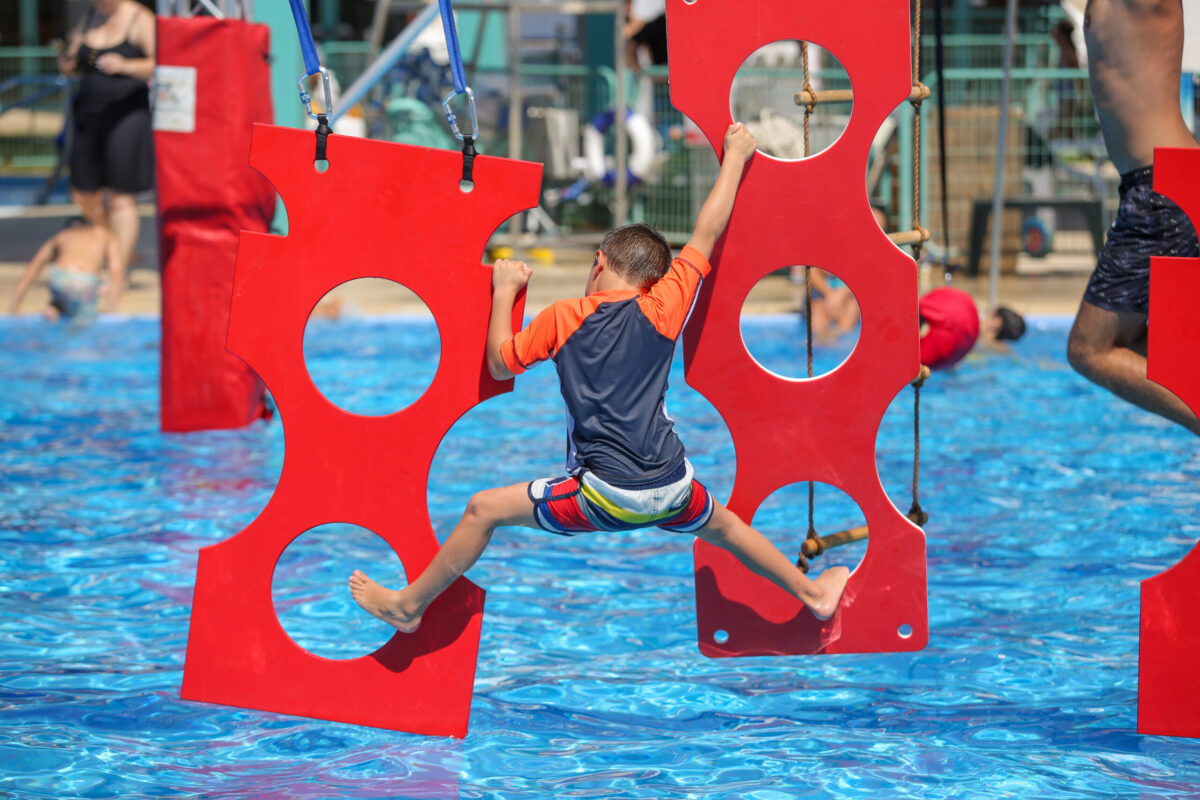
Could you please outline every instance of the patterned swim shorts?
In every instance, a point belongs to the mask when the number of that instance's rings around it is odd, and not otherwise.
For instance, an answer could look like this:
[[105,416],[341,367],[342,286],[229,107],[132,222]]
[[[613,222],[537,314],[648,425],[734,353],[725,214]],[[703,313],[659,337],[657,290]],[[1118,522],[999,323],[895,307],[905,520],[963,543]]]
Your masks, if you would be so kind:
[[685,459],[678,469],[652,486],[621,487],[605,482],[586,470],[576,475],[537,479],[529,484],[529,495],[535,506],[534,516],[540,527],[550,532],[567,536],[600,530],[617,531],[654,527],[683,533],[695,532],[708,523],[713,511],[713,502],[706,488],[695,479],[692,465]]
[[1109,230],[1106,242],[1085,292],[1084,300],[1093,306],[1110,311],[1148,313],[1150,260],[1151,256],[1200,257],[1196,231],[1186,214],[1170,199],[1153,191],[1153,167],[1145,167],[1122,175],[1120,186],[1120,202],[1116,219]]

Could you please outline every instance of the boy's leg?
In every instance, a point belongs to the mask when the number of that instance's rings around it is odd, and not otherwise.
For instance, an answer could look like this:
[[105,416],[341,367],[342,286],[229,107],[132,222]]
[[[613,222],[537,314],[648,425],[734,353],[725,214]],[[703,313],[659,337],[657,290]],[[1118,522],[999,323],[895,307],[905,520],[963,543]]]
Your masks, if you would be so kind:
[[748,568],[757,574],[768,579],[802,601],[819,620],[829,619],[836,611],[849,575],[847,567],[834,567],[824,570],[815,580],[808,577],[768,539],[714,499],[713,515],[705,527],[696,532],[696,536],[709,543],[730,551]]
[[528,494],[528,482],[482,491],[471,498],[459,522],[426,569],[407,586],[399,590],[388,590],[356,569],[348,581],[355,601],[368,612],[404,632],[416,631],[425,610],[440,594],[477,561],[489,542],[495,528],[504,525],[538,528],[533,515],[534,505]]

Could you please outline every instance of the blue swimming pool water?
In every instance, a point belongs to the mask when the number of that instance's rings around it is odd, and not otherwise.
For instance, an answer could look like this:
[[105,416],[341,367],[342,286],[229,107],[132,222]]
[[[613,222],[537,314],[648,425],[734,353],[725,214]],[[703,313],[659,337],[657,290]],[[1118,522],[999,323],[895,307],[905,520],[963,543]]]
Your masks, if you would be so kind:
[[[1200,749],[1195,741],[1136,735],[1138,582],[1176,562],[1200,535],[1200,464],[1196,439],[1083,383],[1064,364],[1062,324],[1032,332],[1010,357],[974,359],[932,381],[923,396],[922,501],[933,516],[928,526],[931,641],[917,654],[708,660],[696,651],[689,541],[656,530],[564,540],[531,532],[502,532],[470,577],[489,591],[468,738],[444,740],[182,701],[179,695],[197,550],[238,532],[265,505],[281,468],[284,437],[278,421],[240,431],[168,436],[157,432],[157,321],[145,319],[104,322],[80,331],[11,319],[0,322],[0,453],[0,795],[24,798],[248,797],[552,798],[958,798],[1175,797],[1200,795]],[[516,392],[473,410],[452,430],[435,463],[429,498],[435,523],[444,533],[473,489],[557,471],[562,450],[561,412],[550,368],[521,379]],[[387,636],[346,597],[343,578],[356,565],[384,577],[396,562],[363,531],[305,533],[285,556],[275,579],[276,604],[285,627],[308,648],[336,657],[360,655]],[[384,409],[407,369],[404,352],[436,352],[436,333],[428,321],[341,321],[314,328],[311,369],[331,375],[371,350],[375,369],[352,372],[337,389],[350,402]],[[723,498],[732,484],[733,448],[717,413],[676,375],[670,404],[701,477]],[[897,399],[881,431],[879,463],[885,486],[903,509],[909,502],[911,397]],[[796,322],[764,318],[746,326],[757,353],[781,369],[799,357]],[[805,494],[798,486],[772,497],[757,521],[783,544],[794,547]],[[853,521],[853,504],[832,494],[817,503],[823,528]]]

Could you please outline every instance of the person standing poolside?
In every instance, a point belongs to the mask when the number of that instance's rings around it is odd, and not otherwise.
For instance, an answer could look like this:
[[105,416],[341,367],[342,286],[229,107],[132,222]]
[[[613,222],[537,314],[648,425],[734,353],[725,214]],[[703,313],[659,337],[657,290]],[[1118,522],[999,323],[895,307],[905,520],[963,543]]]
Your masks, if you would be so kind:
[[124,265],[116,239],[108,230],[79,217],[67,219],[63,228],[41,246],[22,274],[9,305],[9,313],[16,313],[27,291],[45,268],[50,266],[49,283],[51,299],[43,313],[49,320],[66,319],[88,321],[95,315],[100,301],[102,282],[101,275],[107,264],[108,284],[105,293],[105,311],[113,311],[124,286]]
[[493,302],[487,339],[488,370],[496,380],[508,379],[547,359],[554,359],[568,411],[568,475],[482,491],[471,498],[462,517],[425,571],[401,591],[386,589],[356,569],[348,580],[353,599],[366,611],[403,632],[414,632],[431,603],[479,559],[497,526],[522,526],[567,536],[598,530],[619,531],[654,526],[698,537],[732,552],[743,564],[799,599],[820,620],[834,615],[850,573],[845,567],[830,567],[813,581],[763,536],[714,499],[698,480],[664,407],[668,373],[678,339],[700,283],[711,269],[708,259],[729,218],[744,166],[754,153],[756,142],[742,124],[733,124],[725,135],[723,161],[715,184],[698,215],[694,232],[677,259],[660,233],[642,223],[610,230],[597,249],[583,298],[558,301],[540,313],[528,327],[513,336],[510,328],[515,297],[528,281],[532,271],[522,262],[499,260],[493,270]]
[[153,188],[155,171],[148,85],[155,68],[155,22],[153,13],[134,0],[91,0],[83,21],[71,36],[67,49],[59,55],[59,68],[65,75],[81,77],[72,107],[73,127],[68,161],[73,198],[89,221],[113,230],[126,266],[131,260],[138,236],[139,222],[135,194]]
[[1148,379],[1146,357],[1150,256],[1198,257],[1200,253],[1195,229],[1184,213],[1170,200],[1152,191],[1154,147],[1198,147],[1183,119],[1179,99],[1184,32],[1182,0],[1089,0],[1084,24],[1091,88],[1108,153],[1121,175],[1119,210],[1084,296],[1069,337],[1068,358],[1073,368],[1086,378],[1130,402],[1180,424],[1200,436],[1200,419],[1173,393]]

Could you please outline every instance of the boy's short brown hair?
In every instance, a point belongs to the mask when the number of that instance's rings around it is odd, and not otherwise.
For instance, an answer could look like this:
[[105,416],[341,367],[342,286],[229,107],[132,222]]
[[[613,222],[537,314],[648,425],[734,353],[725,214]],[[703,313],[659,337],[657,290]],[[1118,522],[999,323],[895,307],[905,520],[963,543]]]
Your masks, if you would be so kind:
[[644,223],[636,223],[616,228],[608,232],[601,241],[599,250],[606,255],[610,267],[631,284],[644,288],[658,281],[669,270],[672,259],[671,249],[662,234],[652,227]]

